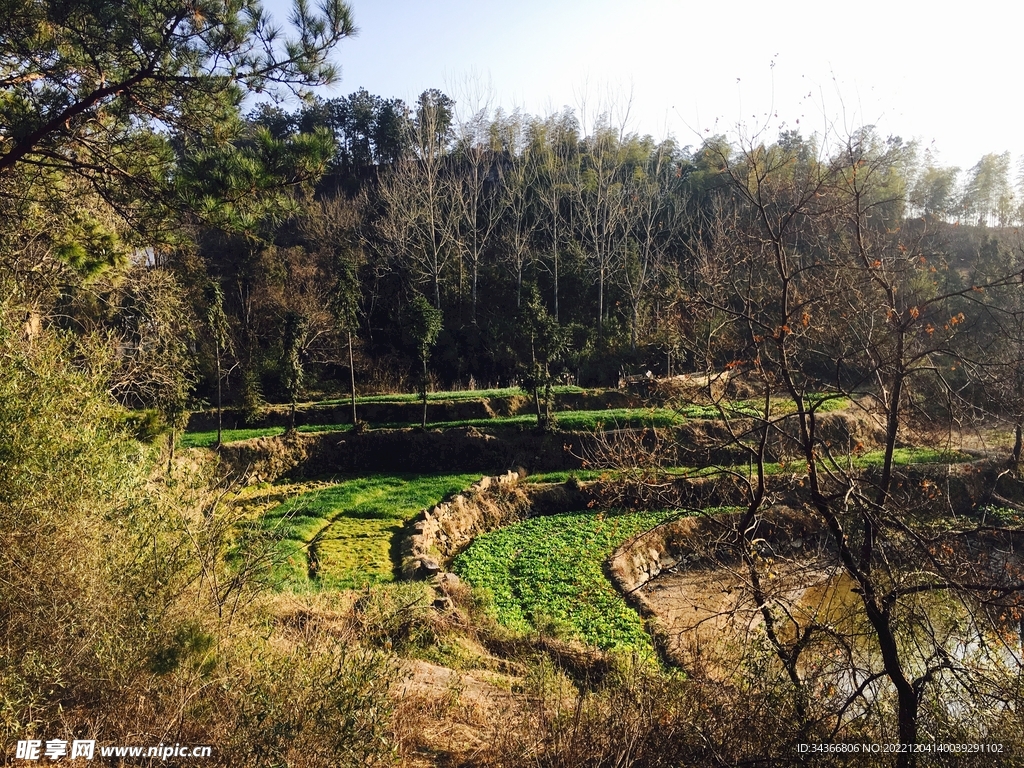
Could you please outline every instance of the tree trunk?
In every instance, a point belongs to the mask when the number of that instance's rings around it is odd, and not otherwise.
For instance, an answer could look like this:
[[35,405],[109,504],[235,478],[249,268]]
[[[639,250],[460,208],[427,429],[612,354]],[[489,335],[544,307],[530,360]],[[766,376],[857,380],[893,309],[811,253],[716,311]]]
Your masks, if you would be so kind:
[[217,384],[217,431],[216,448],[220,448],[222,444],[222,379],[221,364],[220,345],[218,341],[216,345],[216,362]]
[[[918,693],[904,672],[895,636],[889,621],[889,617],[875,604],[875,596],[865,593],[861,595],[868,619],[875,631],[886,675],[896,688],[898,700],[897,721],[900,745],[913,745],[917,743],[917,720],[919,704]],[[916,755],[912,752],[899,752],[896,763],[897,768],[909,768],[916,764]]]
[[539,394],[540,386],[540,367],[536,355],[536,345],[532,339],[531,344],[532,384],[533,395],[537,419],[537,424],[538,428],[543,428],[543,417],[541,407]]
[[351,413],[353,428],[358,423],[356,405],[356,391],[354,373],[353,344],[351,329],[347,332],[348,342],[348,351],[350,370]]
[[172,472],[175,453],[176,435],[176,430],[172,425],[169,435],[168,463],[167,470],[168,476],[170,476]]
[[427,362],[425,357],[423,360],[423,367],[421,383],[421,393],[423,408],[422,415],[421,428],[425,429],[427,421]]
[[477,294],[478,272],[478,259],[474,259],[472,268],[471,285],[471,321],[473,325],[477,325]]
[[[908,691],[898,689],[898,715],[899,737],[900,744],[907,745],[917,745],[917,720],[919,703],[917,694],[910,685]],[[898,753],[896,768],[912,768],[916,765],[917,757],[915,753],[911,751]]]
[[1020,466],[1022,450],[1024,448],[1024,426],[1019,419],[1015,425],[1015,440],[1011,460],[1011,466],[1016,467]]
[[544,426],[545,430],[550,430],[552,426],[551,414],[552,400],[551,384],[550,373],[545,365],[545,411]]
[[556,220],[553,237],[553,274],[554,290],[553,313],[555,323],[559,322],[559,258],[557,243],[557,220]]

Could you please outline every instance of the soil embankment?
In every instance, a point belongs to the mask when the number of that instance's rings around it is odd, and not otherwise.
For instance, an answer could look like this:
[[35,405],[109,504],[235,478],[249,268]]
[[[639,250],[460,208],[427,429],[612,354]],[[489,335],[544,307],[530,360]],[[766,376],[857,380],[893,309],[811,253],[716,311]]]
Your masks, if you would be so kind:
[[221,465],[227,475],[247,477],[250,482],[271,482],[281,477],[312,477],[341,472],[367,473],[388,472],[476,472],[487,474],[523,466],[533,472],[539,469],[574,469],[582,466],[581,455],[588,436],[513,430],[505,430],[496,435],[470,427],[446,430],[373,430],[362,433],[293,433],[278,437],[258,438],[226,444],[220,449]]
[[446,564],[479,534],[507,525],[526,516],[529,509],[529,498],[517,484],[520,476],[515,472],[509,472],[504,475],[483,478],[466,492],[423,511],[405,529],[398,546],[401,563],[401,574],[405,579],[429,578],[442,572],[442,564]]
[[[487,397],[450,400],[428,400],[427,422],[452,422],[529,414],[534,412],[534,402],[523,393],[501,397]],[[594,392],[555,393],[553,406],[556,411],[583,411],[642,407],[643,401],[638,395],[623,391],[607,390]],[[424,412],[421,401],[408,401],[357,403],[357,415],[360,421],[372,424],[398,424],[419,423]],[[238,408],[226,408],[223,412],[223,429],[288,427],[290,423],[290,407],[282,405],[267,406],[258,417],[249,418]],[[324,404],[299,404],[295,416],[295,426],[313,425],[351,424],[351,405],[343,400]],[[192,412],[186,431],[211,431],[217,429],[217,413],[213,410]]]
[[[443,430],[376,429],[358,433],[295,433],[228,443],[220,449],[221,464],[227,474],[247,477],[253,481],[272,481],[284,476],[311,477],[340,472],[478,472],[488,474],[522,467],[531,473],[628,464],[630,450],[658,451],[662,465],[697,467],[746,463],[749,454],[735,439],[751,426],[745,420],[734,420],[729,426],[717,419],[694,420],[674,428],[601,432],[543,432],[531,429],[504,428],[491,430],[463,427]],[[832,412],[818,418],[818,433],[833,444],[837,453],[854,449],[868,450],[878,445],[879,432],[871,420],[858,412]],[[768,460],[789,458],[795,444],[780,436],[769,448]]]
[[[738,662],[736,649],[749,647],[750,635],[761,619],[747,570],[734,545],[741,514],[690,517],[673,521],[638,536],[617,549],[608,563],[608,571],[614,583],[641,613],[650,619],[660,650],[669,661],[690,671],[714,674]],[[811,515],[801,514],[785,507],[777,507],[762,519],[751,536],[758,542],[759,567],[765,576],[759,586],[770,601],[789,607],[798,601],[806,588],[819,582],[830,561],[824,550],[828,543],[822,523]]]

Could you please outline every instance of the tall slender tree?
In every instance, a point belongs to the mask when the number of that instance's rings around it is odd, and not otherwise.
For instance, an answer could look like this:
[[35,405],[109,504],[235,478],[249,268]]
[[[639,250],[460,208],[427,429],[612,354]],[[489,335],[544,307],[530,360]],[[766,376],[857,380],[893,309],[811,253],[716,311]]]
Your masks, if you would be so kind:
[[428,300],[421,294],[416,294],[408,309],[409,330],[421,368],[419,377],[419,388],[422,401],[422,416],[421,427],[425,429],[427,416],[427,389],[429,381],[428,368],[428,363],[431,351],[442,329],[443,319],[441,312],[430,304]]

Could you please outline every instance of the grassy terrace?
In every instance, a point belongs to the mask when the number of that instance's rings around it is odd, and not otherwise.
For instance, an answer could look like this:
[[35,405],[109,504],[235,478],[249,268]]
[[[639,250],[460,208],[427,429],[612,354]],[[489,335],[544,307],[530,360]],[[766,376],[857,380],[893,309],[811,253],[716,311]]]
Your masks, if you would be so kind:
[[[894,451],[894,463],[899,466],[918,464],[945,463],[950,464],[971,461],[975,457],[955,451],[947,451],[929,448],[899,448]],[[541,473],[530,475],[528,481],[538,483],[563,483],[572,478],[582,481],[605,479],[613,480],[628,474],[615,470],[566,470]],[[745,465],[728,467],[663,467],[658,471],[666,476],[683,477],[706,477],[727,472],[732,473],[749,471],[749,467]],[[884,455],[880,450],[865,453],[850,460],[853,468],[869,468],[882,466]],[[766,473],[772,475],[803,470],[800,461],[786,463],[767,463],[765,467]]]
[[[283,427],[267,427],[248,429],[228,429],[222,430],[222,439],[224,443],[234,442],[259,437],[270,437],[283,435],[287,429]],[[189,448],[212,447],[216,442],[217,432],[212,431],[185,432],[178,441],[178,446],[182,448]],[[351,425],[345,424],[324,424],[320,425],[304,425],[297,428],[298,432],[305,433],[328,432],[344,432],[351,429]]]
[[[483,589],[500,623],[522,632],[539,628],[582,640],[597,647],[650,654],[653,650],[641,619],[624,601],[604,575],[602,565],[621,542],[679,514],[675,511],[584,512],[534,518],[481,536],[455,561],[453,568],[471,584]],[[275,540],[273,579],[279,588],[297,591],[356,588],[393,581],[396,563],[395,540],[402,527],[421,510],[467,487],[480,478],[476,473],[429,475],[394,474],[292,483],[286,481],[245,490],[245,502],[265,512],[254,516],[255,524]],[[967,455],[928,449],[899,449],[896,453],[897,464],[946,463],[969,460]],[[614,480],[621,472],[581,470],[569,472],[552,472],[531,476],[531,482],[562,483],[570,478]],[[723,469],[678,467],[663,470],[668,476],[693,477],[713,475]],[[870,467],[881,464],[882,452],[872,452],[854,459],[855,466]],[[770,473],[801,471],[799,462],[767,465]],[[992,517],[1017,515],[1012,511],[992,509]]]
[[[427,394],[428,402],[441,402],[475,400],[491,398],[507,398],[525,395],[524,391],[516,387],[501,388],[480,390],[467,390],[432,392]],[[383,403],[411,403],[422,402],[419,393],[399,393],[362,396],[357,396],[356,404]],[[561,385],[552,387],[553,394],[582,394],[588,392],[598,393],[604,390],[587,390],[578,386]],[[351,402],[350,398],[345,397],[318,401],[310,404],[315,406],[330,405],[345,405]]]
[[[727,417],[738,418],[756,416],[763,411],[763,405],[752,400],[734,402],[720,409],[712,406],[692,405],[677,409],[667,408],[626,408],[595,410],[562,411],[553,415],[558,428],[567,431],[593,431],[601,429],[638,428],[646,427],[665,428],[684,424],[689,420],[722,418],[723,412]],[[537,423],[534,414],[521,414],[513,416],[428,422],[427,429],[447,429],[471,427],[493,429],[526,429]],[[224,443],[258,437],[284,435],[285,427],[267,427],[251,429],[223,430]],[[210,447],[216,443],[216,431],[184,433],[178,444],[183,448]],[[521,390],[507,389],[464,392],[435,393],[438,400],[450,400],[452,395],[467,395],[463,399],[475,399],[488,396],[507,397],[516,394],[522,395]],[[351,429],[351,425],[343,424],[300,425],[298,432],[342,432]],[[818,402],[816,409],[820,412],[837,410],[849,405],[849,399],[836,398]],[[793,411],[792,401],[780,398],[773,401],[773,414],[782,415]],[[379,401],[367,397],[365,402],[402,402],[404,397],[415,400],[416,395],[381,395]],[[379,428],[397,429],[418,426],[417,422],[394,422],[374,425]],[[559,387],[566,392],[583,392],[584,390],[572,387]],[[335,401],[325,401],[319,404],[328,404]]]
[[[316,488],[303,492],[302,485],[289,489],[290,498],[272,508],[260,517],[258,524],[276,538],[274,579],[281,588],[297,590],[354,588],[393,580],[395,564],[392,549],[393,540],[404,524],[421,510],[467,487],[481,478],[478,474],[424,475],[391,474],[345,479],[333,484],[309,483]],[[274,496],[276,486],[266,486],[253,493]]]
[[679,515],[674,511],[647,512],[580,512],[533,518],[478,537],[454,562],[454,570],[470,584],[484,591],[500,623],[524,633],[539,628],[578,639],[600,648],[636,652],[644,656],[653,656],[653,646],[640,617],[628,604],[603,573],[603,563],[619,545],[631,537]]

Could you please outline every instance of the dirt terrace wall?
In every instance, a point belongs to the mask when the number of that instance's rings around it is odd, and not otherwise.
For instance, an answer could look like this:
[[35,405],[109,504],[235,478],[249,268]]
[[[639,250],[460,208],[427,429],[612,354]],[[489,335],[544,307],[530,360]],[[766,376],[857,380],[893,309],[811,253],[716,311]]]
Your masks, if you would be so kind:
[[[742,444],[755,446],[759,439],[760,422],[747,418],[737,418],[728,423],[719,419],[693,419],[673,428],[608,430],[600,439],[588,434],[578,443],[583,453],[575,452],[595,466],[630,465],[637,454],[652,452],[656,447],[664,465],[697,467],[745,464],[750,455]],[[857,410],[851,409],[817,415],[815,432],[818,439],[838,454],[878,449],[882,444],[884,431],[875,419]],[[795,416],[777,424],[766,447],[766,462],[797,459],[802,454],[797,439],[798,424]]]
[[[427,420],[432,422],[472,420],[535,413],[533,400],[524,393],[503,397],[442,401],[428,400]],[[601,410],[611,408],[639,407],[642,402],[635,394],[613,391],[555,394],[555,410]],[[360,420],[372,424],[419,423],[422,417],[422,402],[402,402],[397,403],[373,403],[357,404],[357,415]],[[247,421],[239,408],[226,408],[223,412],[223,429],[279,427],[287,427],[291,420],[288,406],[269,406],[259,418]],[[328,405],[310,404],[297,406],[295,421],[296,425],[351,424],[351,405],[341,402]],[[217,429],[217,415],[214,410],[191,413],[187,427],[189,431],[211,431]]]
[[[502,476],[485,478],[470,490],[421,513],[406,529],[400,541],[403,577],[408,578],[425,578],[438,573],[478,535],[532,517],[582,510],[638,505],[630,503],[628,491],[609,493],[609,485],[601,481],[582,483],[571,481],[560,484],[529,484],[520,473],[510,472]],[[736,504],[742,498],[742,489],[738,483],[727,478],[714,481],[706,479],[678,479],[659,496],[659,504],[698,508]]]
[[[718,544],[728,538],[742,517],[740,512],[710,516],[694,516],[668,522],[641,534],[619,546],[608,562],[607,572],[619,590],[647,616],[650,612],[640,588],[666,570],[678,567],[685,568],[720,567],[722,563]],[[798,553],[806,555],[823,544],[824,522],[815,515],[797,512],[785,506],[779,506],[767,511],[753,535],[775,547],[782,546],[787,554]]]
[[259,438],[226,444],[220,450],[222,472],[229,476],[246,478],[248,482],[271,482],[283,476],[312,477],[341,472],[479,472],[483,475],[523,466],[531,471],[575,469],[581,467],[582,444],[591,437],[586,435],[542,434],[530,431],[505,430],[499,436],[487,434],[472,428],[446,430],[375,430],[361,434],[339,433],[308,434],[296,433],[279,437]]
[[[427,578],[440,572],[479,535],[531,517],[621,505],[621,494],[607,494],[605,483],[598,481],[579,483],[571,481],[560,484],[529,484],[521,473],[509,472],[501,476],[485,477],[465,492],[422,512],[405,528],[399,544],[403,578]],[[709,506],[735,503],[740,495],[739,485],[729,480],[710,482],[704,479],[692,480],[679,479],[673,485],[672,496],[679,505]]]
[[[626,431],[599,436],[589,433],[544,433],[531,429],[502,428],[490,433],[471,427],[442,430],[372,430],[361,433],[302,433],[232,442],[220,448],[221,462],[228,475],[248,477],[250,481],[272,481],[283,476],[311,477],[340,472],[478,472],[485,474],[521,467],[530,472],[568,470],[613,464],[617,440],[640,440],[649,447],[656,439],[666,453],[666,462],[678,466],[730,465],[746,461],[747,454],[730,440],[729,428],[719,420],[692,420],[677,428],[664,430]],[[876,435],[865,421],[857,415],[835,413],[823,415],[819,423],[819,434],[841,450],[860,444],[865,449],[876,447]],[[744,426],[734,422],[734,429]]]
[[526,517],[529,512],[529,498],[517,484],[520,477],[515,471],[503,475],[483,478],[466,492],[421,512],[406,528],[400,540],[401,574],[406,579],[428,578],[439,573],[463,549],[479,534],[502,527]]

